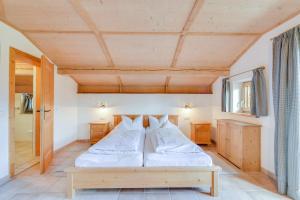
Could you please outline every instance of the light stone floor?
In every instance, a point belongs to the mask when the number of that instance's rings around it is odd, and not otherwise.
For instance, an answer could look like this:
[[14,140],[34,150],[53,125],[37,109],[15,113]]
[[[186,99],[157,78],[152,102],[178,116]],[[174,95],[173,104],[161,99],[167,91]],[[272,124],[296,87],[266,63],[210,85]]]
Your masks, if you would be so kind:
[[18,173],[31,166],[39,162],[39,157],[35,157],[33,153],[33,146],[32,141],[22,142],[17,142],[16,140],[15,145],[15,172]]
[[[204,148],[212,156],[214,163],[224,168],[220,177],[220,183],[221,191],[219,197],[212,197],[208,195],[208,188],[204,188],[158,189],[129,189],[89,190],[81,190],[76,192],[76,200],[207,200],[211,199],[222,200],[268,200],[289,199],[277,194],[275,186],[271,179],[261,173],[244,173],[240,171],[235,167],[217,155],[214,148]],[[89,144],[85,143],[76,143],[65,148],[56,154],[51,166],[47,172],[43,175],[39,175],[39,166],[37,165],[16,176],[14,179],[0,187],[0,200],[59,200],[66,199],[66,176],[63,171],[65,168],[74,164],[74,160],[77,156],[88,148]]]

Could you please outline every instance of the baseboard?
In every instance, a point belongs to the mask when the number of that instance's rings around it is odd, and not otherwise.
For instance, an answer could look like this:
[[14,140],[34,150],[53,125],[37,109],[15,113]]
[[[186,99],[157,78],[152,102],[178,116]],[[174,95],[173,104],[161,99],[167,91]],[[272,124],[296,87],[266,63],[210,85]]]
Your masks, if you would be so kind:
[[272,172],[262,167],[261,168],[261,172],[268,176],[269,177],[274,181],[276,181],[276,175]]
[[71,142],[55,150],[54,149],[54,154],[56,154],[68,147],[72,145],[78,141],[76,140],[75,140]]
[[6,176],[0,179],[0,186],[10,181],[12,179],[8,176]]

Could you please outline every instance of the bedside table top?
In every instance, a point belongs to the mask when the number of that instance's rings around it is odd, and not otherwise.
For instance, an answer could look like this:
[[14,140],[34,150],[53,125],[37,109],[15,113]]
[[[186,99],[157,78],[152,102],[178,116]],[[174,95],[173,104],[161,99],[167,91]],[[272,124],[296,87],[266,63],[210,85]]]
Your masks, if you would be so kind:
[[200,125],[209,124],[210,125],[212,123],[208,122],[193,122],[190,124],[195,125]]
[[111,122],[105,121],[97,121],[99,122],[94,122],[88,123],[92,125],[95,124],[109,124]]

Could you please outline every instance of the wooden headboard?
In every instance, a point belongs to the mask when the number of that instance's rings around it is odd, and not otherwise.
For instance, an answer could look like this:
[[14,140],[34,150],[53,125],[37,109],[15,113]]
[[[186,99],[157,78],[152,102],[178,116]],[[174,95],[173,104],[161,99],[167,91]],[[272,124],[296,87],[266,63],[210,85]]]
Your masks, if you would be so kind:
[[[178,126],[178,115],[168,115],[168,117],[169,121]],[[122,121],[122,117],[121,116],[123,115],[114,115],[114,126],[116,126]],[[150,115],[143,115],[143,124],[145,128],[149,126],[149,117]],[[127,115],[126,113],[126,116],[132,119],[134,119],[139,116],[141,115]],[[159,118],[164,115],[151,115],[152,116],[157,117],[155,118]]]

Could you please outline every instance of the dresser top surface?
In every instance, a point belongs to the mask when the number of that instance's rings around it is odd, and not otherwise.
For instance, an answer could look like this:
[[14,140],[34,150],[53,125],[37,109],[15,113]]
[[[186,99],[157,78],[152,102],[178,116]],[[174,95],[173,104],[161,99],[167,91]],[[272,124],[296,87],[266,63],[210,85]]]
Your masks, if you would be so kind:
[[228,119],[219,119],[216,121],[221,122],[227,122],[236,124],[242,126],[250,126],[261,127],[261,125],[257,124],[250,123],[236,120]]

